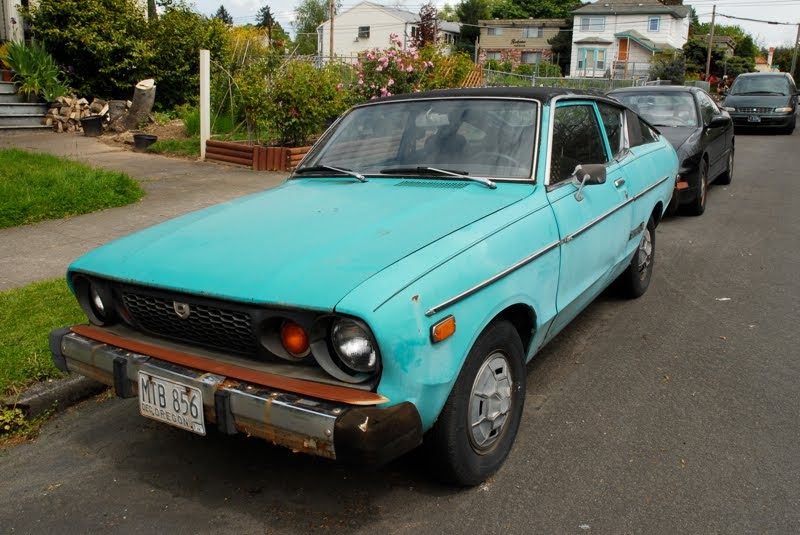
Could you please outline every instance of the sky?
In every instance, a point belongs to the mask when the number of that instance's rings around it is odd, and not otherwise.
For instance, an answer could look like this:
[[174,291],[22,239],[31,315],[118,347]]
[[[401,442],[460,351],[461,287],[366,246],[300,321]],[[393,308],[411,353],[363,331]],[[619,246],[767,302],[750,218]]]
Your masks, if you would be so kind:
[[[701,22],[709,22],[711,18],[712,6],[717,5],[717,24],[738,25],[751,35],[759,46],[793,46],[797,35],[797,25],[800,21],[800,0],[684,0],[684,4],[695,8]],[[213,15],[222,4],[234,19],[235,24],[243,24],[255,22],[257,13],[260,7],[266,4],[285,30],[292,31],[291,22],[294,17],[293,10],[300,0],[194,0],[196,9],[203,14]],[[420,0],[370,0],[375,2],[393,6],[400,6],[417,13],[424,2]],[[727,18],[721,15],[788,23],[792,25],[775,25]],[[360,0],[342,0],[342,9],[347,9],[358,3]],[[439,0],[435,3],[441,7],[446,2]],[[451,0],[449,4],[454,5],[458,0]]]

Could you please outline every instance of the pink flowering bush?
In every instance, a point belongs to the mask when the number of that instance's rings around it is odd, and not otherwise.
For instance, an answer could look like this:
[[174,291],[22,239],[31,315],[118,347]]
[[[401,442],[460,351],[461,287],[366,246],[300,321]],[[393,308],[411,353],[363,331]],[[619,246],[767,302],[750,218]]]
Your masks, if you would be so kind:
[[413,48],[402,49],[403,44],[396,34],[391,34],[390,39],[391,47],[384,49],[376,48],[361,55],[357,67],[357,79],[349,85],[349,89],[359,99],[365,100],[405,93],[417,92],[422,90],[434,67],[433,61],[423,59],[418,51]]

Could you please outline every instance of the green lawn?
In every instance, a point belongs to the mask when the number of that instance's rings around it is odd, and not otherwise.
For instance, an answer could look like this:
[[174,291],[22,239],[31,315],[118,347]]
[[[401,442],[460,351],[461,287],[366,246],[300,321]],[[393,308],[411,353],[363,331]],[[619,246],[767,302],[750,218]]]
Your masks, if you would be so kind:
[[86,318],[76,300],[67,287],[65,279],[56,279],[36,283],[20,288],[0,293],[0,396],[22,388],[35,381],[59,376],[60,372],[53,366],[48,345],[48,336],[51,329],[86,322]]
[[182,139],[165,139],[157,141],[152,145],[147,148],[147,152],[166,155],[167,156],[175,156],[200,157],[200,142],[199,137],[193,137]]
[[124,173],[96,169],[68,160],[48,155],[31,153],[14,149],[1,149],[0,154],[0,228],[9,227],[92,212],[107,208],[126,205],[139,200],[144,194],[138,183]]

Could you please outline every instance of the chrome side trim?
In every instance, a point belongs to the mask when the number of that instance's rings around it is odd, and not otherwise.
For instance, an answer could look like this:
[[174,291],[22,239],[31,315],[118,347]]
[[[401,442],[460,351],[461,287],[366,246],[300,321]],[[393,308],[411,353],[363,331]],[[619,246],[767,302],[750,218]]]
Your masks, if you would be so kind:
[[517,270],[550,251],[572,240],[625,206],[635,201],[665,182],[671,177],[667,175],[634,196],[589,222],[574,232],[555,242],[537,251],[500,272],[451,298],[429,309],[425,314],[429,317],[468,297]]
[[425,315],[429,317],[459,301],[473,294],[531,262],[537,258],[558,247],[562,241],[557,241],[539,250],[486,280],[435,306],[428,310]]

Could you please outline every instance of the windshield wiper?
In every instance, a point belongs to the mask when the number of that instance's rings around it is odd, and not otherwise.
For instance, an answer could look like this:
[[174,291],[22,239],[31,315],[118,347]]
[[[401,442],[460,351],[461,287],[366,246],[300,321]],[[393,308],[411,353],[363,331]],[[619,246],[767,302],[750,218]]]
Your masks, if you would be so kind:
[[300,169],[295,169],[294,174],[301,174],[311,172],[328,171],[332,171],[347,175],[355,178],[361,182],[367,182],[366,178],[360,173],[347,169],[326,165],[313,165],[315,166],[304,167]]
[[418,174],[433,173],[460,178],[470,181],[478,182],[492,189],[496,189],[496,182],[482,177],[474,177],[468,176],[467,172],[463,171],[456,171],[424,166],[417,166],[415,167],[401,167],[385,168],[380,170],[380,174]]

